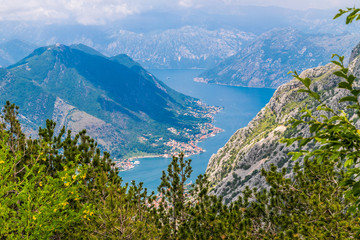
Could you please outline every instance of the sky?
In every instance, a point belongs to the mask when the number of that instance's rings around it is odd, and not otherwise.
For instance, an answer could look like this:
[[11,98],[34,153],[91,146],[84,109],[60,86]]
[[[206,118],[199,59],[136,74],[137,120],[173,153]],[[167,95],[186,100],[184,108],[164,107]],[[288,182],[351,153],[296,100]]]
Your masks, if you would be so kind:
[[125,18],[132,15],[151,10],[158,10],[165,11],[168,9],[174,11],[178,9],[198,9],[203,8],[216,10],[216,7],[220,6],[227,7],[247,5],[266,6],[277,6],[287,8],[305,10],[311,8],[323,9],[334,8],[340,8],[356,6],[360,6],[360,0],[0,0],[0,21],[10,20],[31,21],[35,21],[39,20],[47,22],[62,21],[72,21],[86,25],[98,25],[107,23],[107,22]]

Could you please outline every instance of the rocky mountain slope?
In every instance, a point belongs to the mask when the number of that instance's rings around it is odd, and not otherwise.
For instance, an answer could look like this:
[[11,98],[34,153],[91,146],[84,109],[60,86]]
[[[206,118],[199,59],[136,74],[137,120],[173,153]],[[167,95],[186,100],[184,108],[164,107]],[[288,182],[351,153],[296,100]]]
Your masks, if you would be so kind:
[[0,101],[3,105],[7,99],[21,107],[22,121],[30,134],[35,132],[39,126],[44,126],[46,119],[53,119],[58,123],[58,127],[64,126],[75,133],[83,129],[87,129],[88,134],[96,139],[103,149],[111,152],[115,158],[131,154],[164,154],[171,148],[165,144],[172,141],[187,143],[195,138],[200,133],[200,129],[212,121],[208,114],[211,109],[195,99],[176,92],[157,79],[130,58],[122,55],[111,58],[105,57],[96,51],[83,45],[68,46],[57,44],[52,46],[39,48],[19,62],[4,69],[0,69]]
[[[206,172],[209,176],[213,186],[213,192],[218,195],[224,196],[226,203],[234,200],[246,186],[252,186],[263,187],[264,180],[260,175],[260,170],[274,164],[280,168],[284,167],[288,168],[294,164],[286,154],[297,149],[297,144],[288,147],[278,142],[282,138],[294,137],[300,135],[306,137],[309,133],[306,127],[300,125],[294,129],[286,123],[292,117],[299,117],[300,110],[306,106],[310,109],[314,109],[320,104],[316,102],[305,93],[296,92],[303,87],[301,83],[295,79],[278,88],[269,102],[246,127],[239,129],[219,151],[211,157]],[[301,73],[301,77],[308,77],[315,80],[314,87],[320,95],[323,102],[336,109],[345,109],[345,107],[339,104],[337,101],[345,95],[345,91],[336,88],[340,79],[331,73],[338,68],[332,64],[326,64],[328,65],[306,70]],[[352,61],[348,68],[358,77],[360,76],[360,57],[354,57],[360,54],[360,44],[352,52]]]
[[104,51],[110,55],[114,55],[124,53],[128,55],[145,67],[150,68],[171,68],[175,69],[186,68],[209,68],[227,57],[233,55],[241,49],[243,44],[253,39],[256,35],[244,32],[234,29],[229,30],[223,29],[209,30],[199,27],[186,26],[178,29],[171,29],[160,32],[142,33],[137,33],[121,30],[112,34],[111,38],[112,40]]
[[305,34],[292,28],[285,28],[281,29],[275,29],[263,34],[256,39],[247,47],[241,50],[237,54],[226,59],[213,68],[206,71],[197,78],[197,81],[237,86],[260,87],[266,87],[275,88],[291,80],[287,73],[292,70],[296,69],[302,71],[308,68],[320,66],[325,64],[330,61],[330,57],[332,53],[344,54],[349,56],[351,47],[355,45],[359,39],[359,35],[351,35],[347,34],[338,36],[333,35],[315,34]]

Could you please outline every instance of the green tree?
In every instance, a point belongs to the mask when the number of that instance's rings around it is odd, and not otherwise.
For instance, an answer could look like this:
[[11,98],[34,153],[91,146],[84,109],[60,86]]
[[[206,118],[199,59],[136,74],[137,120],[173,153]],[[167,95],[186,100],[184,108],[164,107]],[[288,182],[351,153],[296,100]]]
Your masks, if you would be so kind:
[[141,185],[121,186],[122,181],[108,153],[101,153],[93,139],[86,135],[86,131],[82,131],[74,136],[69,130],[66,135],[63,127],[59,134],[55,135],[55,122],[46,120],[46,128],[39,128],[39,139],[27,138],[21,130],[21,126],[17,118],[18,108],[13,104],[7,103],[4,108],[0,133],[0,204],[1,211],[0,216],[0,235],[7,238],[44,239],[87,239],[91,238],[102,239],[150,239],[156,236],[157,229],[155,228],[154,221],[150,222],[149,202],[151,199]]
[[184,154],[180,153],[179,157],[173,156],[173,160],[169,165],[167,171],[167,175],[164,170],[161,178],[161,183],[158,189],[161,199],[160,206],[158,210],[160,218],[158,223],[161,228],[163,228],[163,238],[169,237],[172,239],[176,239],[178,234],[178,226],[182,224],[186,221],[187,217],[187,209],[188,205],[186,199],[187,198],[186,193],[186,182],[191,175],[192,169],[190,165],[192,159],[184,160]]
[[24,165],[22,169],[16,168],[25,154],[21,151],[12,152],[9,145],[11,142],[9,134],[3,131],[0,134],[1,138],[0,143],[0,223],[0,235],[10,239],[41,239],[59,236],[70,231],[74,231],[74,225],[79,225],[88,219],[86,213],[94,212],[91,203],[81,203],[82,199],[80,195],[82,185],[76,183],[76,179],[80,178],[86,174],[86,166],[81,166],[67,165],[64,170],[57,171],[58,177],[55,178],[47,174],[45,165],[42,163],[46,161],[43,149],[39,150],[38,154],[32,156],[28,161],[29,165]]

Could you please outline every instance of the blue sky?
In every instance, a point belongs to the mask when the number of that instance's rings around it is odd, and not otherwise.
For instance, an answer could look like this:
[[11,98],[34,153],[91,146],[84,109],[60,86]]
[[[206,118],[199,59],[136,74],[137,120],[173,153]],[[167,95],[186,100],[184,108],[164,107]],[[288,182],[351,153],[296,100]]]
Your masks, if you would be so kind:
[[170,10],[197,8],[216,9],[219,5],[226,7],[246,5],[269,6],[276,6],[295,9],[303,9],[316,8],[320,9],[350,7],[355,5],[360,6],[359,1],[351,0],[0,0],[0,20],[22,20],[61,21],[70,20],[86,25],[99,24],[103,24],[107,22],[124,18],[128,16],[146,11],[159,9],[160,10],[172,9]]

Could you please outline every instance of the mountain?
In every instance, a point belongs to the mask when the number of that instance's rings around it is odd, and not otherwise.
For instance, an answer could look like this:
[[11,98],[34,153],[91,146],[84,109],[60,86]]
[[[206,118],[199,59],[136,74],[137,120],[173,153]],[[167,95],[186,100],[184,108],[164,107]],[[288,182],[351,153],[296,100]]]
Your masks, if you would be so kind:
[[[119,20],[92,25],[84,25],[71,21],[55,21],[51,22],[41,21],[0,21],[0,40],[5,41],[13,39],[19,39],[40,46],[62,43],[67,45],[76,44],[84,44],[93,48],[105,55],[110,56],[121,54],[126,54],[136,60],[146,68],[170,68],[174,69],[199,68],[209,69],[228,57],[234,55],[247,46],[249,42],[257,36],[273,29],[292,27],[308,34],[318,35],[327,34],[350,35],[349,32],[359,32],[358,25],[346,26],[343,21],[333,21],[332,17],[336,14],[337,9],[331,9],[321,10],[317,9],[301,10],[289,9],[271,6],[264,7],[260,6],[246,6],[234,4],[217,4],[209,2],[193,8],[175,8],[151,9],[133,13],[126,17]],[[337,44],[344,45],[342,41],[337,42],[331,41]]]
[[[297,92],[304,87],[298,80],[294,79],[278,88],[269,102],[246,127],[239,129],[219,151],[211,157],[206,171],[212,183],[214,193],[223,196],[227,203],[237,198],[242,190],[247,186],[258,187],[264,187],[264,180],[260,175],[260,170],[263,168],[267,169],[271,164],[275,164],[279,168],[285,167],[289,170],[294,163],[287,154],[292,151],[298,150],[298,145],[294,144],[287,148],[285,144],[279,144],[279,139],[300,136],[309,136],[308,126],[300,125],[293,129],[287,122],[293,117],[297,118],[301,115],[300,110],[307,106],[309,110],[315,109],[320,104],[306,94]],[[340,79],[331,73],[339,68],[332,63],[324,66],[306,70],[299,75],[304,78],[309,77],[315,81],[313,87],[320,94],[322,102],[335,109],[341,110],[346,109],[345,103],[339,104],[338,100],[347,94],[345,90],[341,90],[337,88],[338,83]],[[350,71],[356,76],[360,78],[360,44],[352,52],[353,59],[349,66]],[[310,144],[309,148],[315,148],[316,146]]]
[[293,70],[303,71],[308,68],[320,66],[330,61],[332,53],[344,54],[349,55],[349,49],[356,44],[360,36],[353,34],[338,35],[320,34],[306,34],[298,31],[292,28],[273,29],[261,35],[248,46],[233,56],[226,59],[213,68],[206,71],[194,80],[203,82],[237,86],[260,87],[264,87],[275,88],[291,80],[291,78],[287,73]]
[[15,39],[16,40],[12,40],[0,43],[0,66],[7,66],[15,63],[23,58],[32,52],[36,47],[35,45],[31,44]]
[[[88,54],[93,55],[94,55],[106,58],[107,57],[98,51],[86,45],[79,43],[81,44],[74,44],[70,45],[70,48],[79,50]],[[120,62],[118,63],[122,64],[122,62]]]
[[109,58],[99,55],[96,51],[85,46],[79,45],[70,47],[60,44],[38,48],[28,56],[17,63],[1,70],[0,79],[0,102],[4,103],[7,99],[21,107],[22,121],[25,125],[28,134],[34,134],[39,126],[44,126],[46,119],[54,119],[58,124],[57,132],[62,125],[76,133],[85,128],[91,137],[95,138],[103,149],[111,152],[114,157],[147,154],[166,154],[171,148],[165,144],[172,141],[183,143],[188,143],[200,136],[200,129],[212,121],[208,114],[212,108],[206,106],[197,100],[179,93],[171,89],[128,57],[120,56]]
[[142,33],[138,33],[122,30],[113,33],[111,42],[104,51],[109,55],[115,55],[121,53],[125,53],[145,67],[150,68],[170,68],[174,69],[187,68],[209,68],[225,58],[234,54],[241,49],[246,42],[253,39],[255,35],[234,29],[225,29],[209,30],[199,27],[184,26],[178,29],[171,29],[160,32]]

